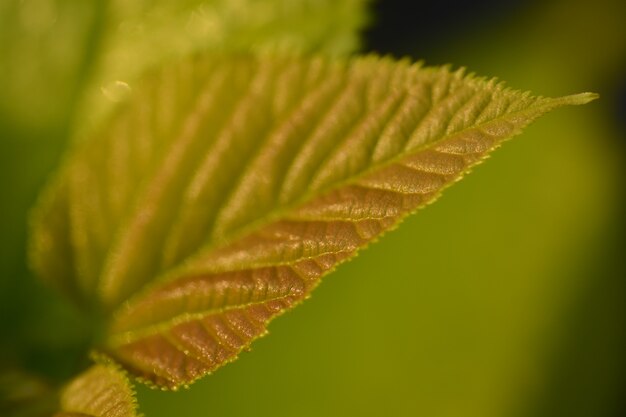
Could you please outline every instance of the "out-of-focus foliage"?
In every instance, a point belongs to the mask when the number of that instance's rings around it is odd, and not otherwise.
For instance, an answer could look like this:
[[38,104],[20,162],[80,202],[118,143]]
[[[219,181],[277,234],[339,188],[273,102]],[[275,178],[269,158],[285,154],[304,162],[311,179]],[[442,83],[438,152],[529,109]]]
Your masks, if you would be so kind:
[[66,143],[75,106],[94,58],[94,40],[99,29],[99,3],[76,0],[16,1],[0,1],[0,192],[2,196],[0,208],[0,325],[2,336],[0,347],[0,366],[4,369],[26,367],[55,379],[68,377],[77,365],[77,358],[86,347],[89,332],[86,321],[46,288],[36,282],[26,267],[25,254],[27,214],[45,178],[56,164]]
[[95,365],[76,377],[66,386],[62,389],[60,397],[60,410],[53,417],[135,417],[137,407],[133,391],[125,374],[111,366],[103,365]]
[[96,41],[102,9],[97,1],[92,2],[77,0],[6,0],[0,6],[0,92],[0,120],[25,131],[42,133],[61,128],[64,121],[68,118],[85,77],[85,69],[95,57]]
[[265,53],[283,51],[294,53],[321,53],[331,56],[341,56],[353,52],[360,44],[359,31],[367,22],[366,0],[194,0],[174,1],[146,0],[115,0],[110,2],[107,11],[100,55],[91,86],[88,90],[81,117],[89,120],[87,127],[98,123],[114,101],[119,101],[125,90],[120,83],[131,84],[144,71],[161,63],[201,51],[226,52],[250,52]]
[[2,364],[0,375],[0,415],[5,416],[37,416],[49,414],[50,410],[54,410],[57,402],[57,394],[52,386],[40,377],[35,375],[30,374],[18,369],[7,369],[6,364]]

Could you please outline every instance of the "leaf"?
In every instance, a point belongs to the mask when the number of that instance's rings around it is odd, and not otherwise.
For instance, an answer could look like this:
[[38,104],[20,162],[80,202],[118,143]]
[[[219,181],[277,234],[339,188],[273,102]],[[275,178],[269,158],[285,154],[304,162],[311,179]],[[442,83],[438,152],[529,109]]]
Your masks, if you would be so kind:
[[315,52],[334,55],[343,55],[353,52],[359,46],[358,33],[367,21],[365,9],[367,0],[210,0],[190,0],[179,2],[155,2],[115,0],[111,6],[111,31],[106,47],[111,53],[111,64],[128,65],[122,62],[114,62],[115,59],[138,58],[126,54],[141,51],[150,51],[156,47],[161,50],[152,53],[188,54],[192,49],[205,48],[226,51],[268,51]]
[[62,390],[60,401],[60,411],[56,413],[54,417],[133,417],[137,415],[135,395],[125,375],[110,365],[100,365],[93,366],[75,379]]
[[117,101],[120,82],[132,84],[137,76],[147,69],[172,59],[184,57],[196,51],[238,51],[249,52],[286,51],[302,53],[321,53],[332,56],[342,56],[355,51],[359,45],[359,32],[367,23],[366,0],[192,0],[173,2],[160,1],[116,0],[111,3],[107,28],[102,47],[102,60],[94,77],[94,88],[89,92],[86,117],[98,121],[110,106],[109,100]]
[[502,85],[442,68],[429,68],[373,57],[342,61],[271,56],[259,58],[248,56],[224,57],[196,57],[147,76],[129,99],[95,137],[75,150],[45,194],[33,218],[32,262],[41,276],[65,290],[81,304],[112,313],[102,351],[147,382],[172,389],[191,382],[236,357],[253,340],[265,333],[267,321],[306,298],[324,275],[415,210],[431,202],[499,144],[545,112],[566,104],[583,104],[595,98],[591,93],[552,99],[505,89]]

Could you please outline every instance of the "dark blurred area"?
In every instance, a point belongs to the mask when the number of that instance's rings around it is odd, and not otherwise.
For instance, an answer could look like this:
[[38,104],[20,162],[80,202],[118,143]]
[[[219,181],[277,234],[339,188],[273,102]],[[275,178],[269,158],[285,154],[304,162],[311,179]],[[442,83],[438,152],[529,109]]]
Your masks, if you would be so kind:
[[424,51],[418,58],[430,62],[428,50],[432,51],[468,33],[472,33],[499,20],[508,19],[532,6],[537,1],[527,0],[479,0],[475,1],[447,0],[435,2],[390,0],[373,2],[373,11],[374,21],[370,28],[365,31],[365,50],[385,54],[389,53],[398,56],[410,56],[415,58],[416,51]]

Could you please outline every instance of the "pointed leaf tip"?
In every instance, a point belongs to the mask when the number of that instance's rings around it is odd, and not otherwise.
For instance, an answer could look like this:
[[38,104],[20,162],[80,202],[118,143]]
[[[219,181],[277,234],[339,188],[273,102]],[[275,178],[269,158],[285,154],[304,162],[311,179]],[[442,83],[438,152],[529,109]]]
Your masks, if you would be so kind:
[[567,105],[583,105],[595,100],[599,99],[599,94],[591,92],[585,92],[583,93],[575,94],[566,96],[556,99],[560,104]]

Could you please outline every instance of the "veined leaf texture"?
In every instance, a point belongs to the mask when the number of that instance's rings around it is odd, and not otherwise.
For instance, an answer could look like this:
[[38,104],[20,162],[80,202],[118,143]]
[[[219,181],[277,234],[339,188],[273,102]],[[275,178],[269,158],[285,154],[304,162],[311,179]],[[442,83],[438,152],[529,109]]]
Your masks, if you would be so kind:
[[120,371],[111,366],[101,365],[95,365],[74,379],[62,390],[60,398],[60,410],[53,417],[136,417],[136,402],[133,391],[126,376]]
[[148,384],[171,389],[190,383],[236,357],[253,340],[265,333],[268,321],[306,298],[324,275],[415,210],[431,202],[506,139],[512,137],[538,116],[561,105],[586,103],[596,96],[588,93],[555,99],[538,97],[504,88],[501,84],[444,68],[423,68],[418,64],[373,56],[343,61],[275,55],[202,56],[197,56],[152,73],[133,86],[131,96],[93,137],[75,148],[42,199],[33,217],[32,263],[40,275],[64,291],[86,309],[97,309],[108,317],[106,339],[98,349]]

